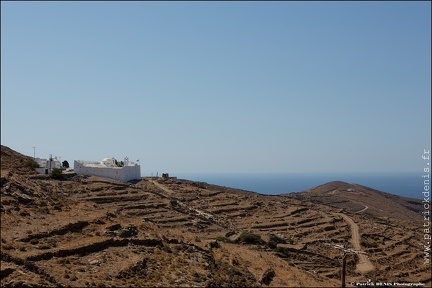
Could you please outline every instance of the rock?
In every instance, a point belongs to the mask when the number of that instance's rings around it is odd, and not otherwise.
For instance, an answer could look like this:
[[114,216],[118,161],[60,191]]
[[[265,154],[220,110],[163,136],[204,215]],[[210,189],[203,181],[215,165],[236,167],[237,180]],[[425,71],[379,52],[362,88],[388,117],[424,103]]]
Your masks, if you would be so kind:
[[208,244],[210,248],[220,248],[220,245],[218,241],[211,241],[213,242],[209,242]]
[[116,236],[116,232],[114,231],[105,231],[105,234],[109,236]]
[[15,281],[13,280],[6,284],[7,287],[17,287],[28,288],[33,287],[36,285],[27,282],[25,281]]
[[28,189],[24,189],[23,192],[24,193],[28,195],[33,195],[34,194],[32,190]]
[[110,231],[115,231],[120,229],[123,227],[119,224],[117,223],[112,225],[107,227],[106,229]]
[[32,197],[28,195],[21,193],[17,191],[13,193],[12,196],[17,199],[20,203],[28,203],[33,201]]
[[103,220],[99,219],[98,219],[93,223],[100,224],[105,224],[105,222]]
[[100,263],[100,261],[98,260],[90,260],[89,263],[91,265],[99,265]]
[[235,234],[237,232],[233,231],[229,231],[231,232],[227,232],[225,235],[225,237],[229,237]]
[[259,282],[264,284],[269,285],[273,279],[275,275],[275,273],[273,269],[272,268],[268,268],[264,273],[261,278]]
[[0,180],[0,187],[3,187],[8,181],[5,177],[1,177]]
[[127,228],[121,230],[119,236],[124,238],[129,237],[130,237],[134,236],[138,234],[138,231],[135,225],[130,224]]
[[116,218],[117,216],[117,215],[111,212],[107,212],[105,216],[107,218]]
[[0,278],[2,278],[2,279],[13,273],[13,272],[17,270],[16,269],[15,267],[9,267],[2,269],[0,272]]
[[331,225],[330,225],[328,226],[327,226],[323,228],[324,230],[325,231],[329,231],[336,230],[335,226]]
[[27,211],[23,210],[25,211],[22,211],[18,214],[23,217],[27,216],[31,216],[30,215]]
[[171,244],[179,244],[180,243],[178,239],[174,238],[171,238],[170,240],[169,238],[167,242]]

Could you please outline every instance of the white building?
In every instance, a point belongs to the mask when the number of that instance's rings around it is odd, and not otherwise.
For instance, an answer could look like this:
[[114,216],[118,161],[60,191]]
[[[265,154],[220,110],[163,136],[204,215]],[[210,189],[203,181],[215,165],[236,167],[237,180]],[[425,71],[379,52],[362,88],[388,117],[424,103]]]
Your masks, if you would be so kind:
[[34,159],[35,161],[39,166],[39,168],[36,168],[36,171],[41,174],[48,174],[52,172],[52,169],[57,168],[61,168],[62,166],[60,160],[56,157],[48,159],[40,158],[36,158]]
[[124,157],[124,167],[118,167],[115,162],[116,162],[115,158],[104,158],[101,162],[81,160],[74,160],[74,169],[75,173],[85,175],[90,175],[104,177],[126,182],[130,180],[140,179],[141,177],[140,165],[129,161],[128,157]]

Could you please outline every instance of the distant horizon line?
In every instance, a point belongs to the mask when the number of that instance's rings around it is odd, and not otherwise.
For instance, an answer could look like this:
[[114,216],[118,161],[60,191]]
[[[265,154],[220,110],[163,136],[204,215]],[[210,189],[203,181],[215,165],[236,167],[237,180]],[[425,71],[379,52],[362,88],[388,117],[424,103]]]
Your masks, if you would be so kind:
[[211,175],[209,174],[216,175],[275,175],[298,174],[325,174],[329,175],[342,174],[351,174],[349,175],[356,174],[381,174],[379,175],[386,174],[422,174],[424,171],[419,169],[418,171],[359,171],[348,171],[338,172],[316,171],[308,171],[274,172],[168,172],[164,170],[162,171],[149,172],[147,171],[143,174],[154,174],[158,173],[160,174],[164,173],[168,173],[173,176],[180,175]]

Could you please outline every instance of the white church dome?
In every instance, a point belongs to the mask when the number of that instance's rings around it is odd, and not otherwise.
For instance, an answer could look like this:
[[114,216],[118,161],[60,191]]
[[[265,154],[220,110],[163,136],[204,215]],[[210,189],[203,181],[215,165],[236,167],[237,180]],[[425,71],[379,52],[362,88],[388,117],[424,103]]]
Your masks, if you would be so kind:
[[106,166],[109,167],[115,167],[115,159],[113,158],[104,158],[101,162],[101,164]]

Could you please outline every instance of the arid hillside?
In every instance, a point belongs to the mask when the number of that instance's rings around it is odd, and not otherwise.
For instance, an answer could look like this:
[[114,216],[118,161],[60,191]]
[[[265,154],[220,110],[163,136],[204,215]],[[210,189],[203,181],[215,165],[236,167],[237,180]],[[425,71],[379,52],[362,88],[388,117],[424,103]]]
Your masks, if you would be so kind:
[[[397,217],[397,213],[381,215],[366,212],[376,211],[373,205],[364,210],[368,203],[364,198],[381,196],[379,191],[355,189],[367,194],[354,194],[350,200],[358,206],[336,206],[334,202],[319,204],[306,194],[273,196],[186,180],[153,178],[144,178],[129,184],[103,178],[77,175],[71,178],[59,180],[35,173],[27,162],[30,158],[1,146],[1,287],[26,287],[41,286],[64,287],[152,287],[156,286],[243,287],[341,287],[341,251],[335,247],[346,243],[351,248],[368,253],[347,256],[347,287],[351,287],[353,281],[421,282],[430,287],[430,266],[424,263],[424,249],[420,244],[423,238],[422,219],[414,216],[415,212],[398,201],[393,201],[398,213],[405,212],[408,218]],[[391,212],[392,197],[387,198],[386,214]],[[341,192],[342,184],[330,183],[323,193],[335,184]]]
[[358,213],[380,217],[389,217],[409,221],[418,221],[423,219],[422,211],[424,210],[421,200],[417,199],[404,197],[378,191],[371,188],[356,184],[350,184],[339,181],[334,181],[307,190],[299,193],[293,193],[289,195],[303,201],[307,201],[319,204],[323,204],[343,209],[348,212],[353,213]]

